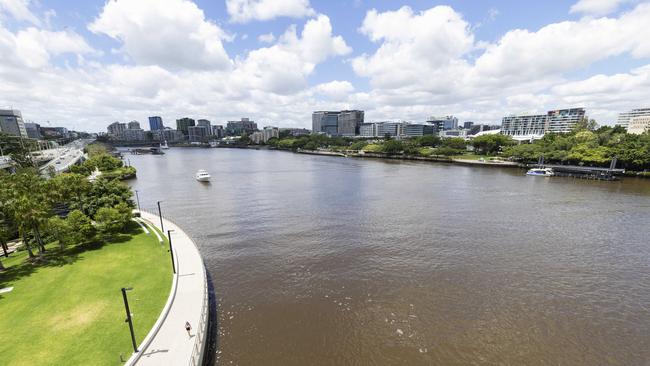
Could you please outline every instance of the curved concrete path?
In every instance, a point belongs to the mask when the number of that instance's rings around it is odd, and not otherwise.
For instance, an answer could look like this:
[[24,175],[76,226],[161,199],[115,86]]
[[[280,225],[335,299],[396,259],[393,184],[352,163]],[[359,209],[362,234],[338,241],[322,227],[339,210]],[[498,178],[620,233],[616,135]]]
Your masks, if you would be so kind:
[[[139,352],[133,354],[126,364],[131,365],[201,365],[205,348],[208,319],[208,303],[207,280],[205,269],[200,253],[194,242],[182,229],[172,222],[163,218],[165,236],[167,230],[173,230],[171,234],[172,244],[174,251],[176,270],[169,299],[160,317],[150,332],[139,346]],[[141,210],[141,217],[160,230],[160,220],[158,216]],[[185,322],[189,322],[192,328],[189,335],[185,328]],[[169,264],[171,268],[171,258]]]

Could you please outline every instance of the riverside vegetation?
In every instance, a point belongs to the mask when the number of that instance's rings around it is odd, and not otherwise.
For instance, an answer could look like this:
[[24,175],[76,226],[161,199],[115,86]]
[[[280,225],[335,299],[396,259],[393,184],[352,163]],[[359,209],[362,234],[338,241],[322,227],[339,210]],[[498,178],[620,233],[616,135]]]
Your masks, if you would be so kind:
[[323,149],[336,152],[359,152],[401,156],[430,157],[437,157],[442,160],[455,158],[475,159],[481,157],[493,157],[497,156],[522,163],[535,163],[542,155],[550,163],[587,165],[606,167],[615,156],[618,160],[618,166],[633,171],[642,172],[650,169],[650,131],[640,135],[626,133],[625,128],[604,126],[597,128],[594,120],[581,123],[570,133],[563,134],[549,133],[542,138],[531,143],[518,143],[509,136],[497,134],[479,136],[467,141],[461,138],[443,138],[433,135],[397,140],[387,137],[383,139],[365,139],[337,137],[328,137],[324,135],[309,135],[297,137],[281,136],[277,139],[271,139],[268,144],[274,148],[286,150],[316,150]]

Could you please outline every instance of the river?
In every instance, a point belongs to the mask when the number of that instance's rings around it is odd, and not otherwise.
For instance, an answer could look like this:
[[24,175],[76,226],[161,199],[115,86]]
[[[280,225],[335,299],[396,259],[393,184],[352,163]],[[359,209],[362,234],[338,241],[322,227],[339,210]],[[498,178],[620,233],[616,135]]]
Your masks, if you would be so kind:
[[[138,170],[138,178],[129,183],[138,190],[141,206],[153,211],[159,199],[164,213],[180,225],[197,241],[214,284],[218,301],[218,365],[650,365],[650,180],[626,179],[616,183],[558,178],[528,177],[519,169],[481,168],[431,163],[388,161],[303,155],[277,151],[226,149],[173,148],[164,155],[124,155]],[[212,174],[211,184],[195,182],[195,171],[204,168]]]

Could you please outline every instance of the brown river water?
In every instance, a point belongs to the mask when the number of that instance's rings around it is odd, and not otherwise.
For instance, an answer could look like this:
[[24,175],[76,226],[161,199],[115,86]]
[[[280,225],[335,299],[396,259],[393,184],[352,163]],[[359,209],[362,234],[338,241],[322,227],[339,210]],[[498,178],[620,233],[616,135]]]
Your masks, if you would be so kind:
[[[130,183],[138,191],[142,207],[154,211],[156,200],[162,200],[163,213],[183,227],[198,243],[213,282],[218,303],[216,364],[230,365],[650,365],[650,180],[624,179],[620,183],[525,176],[522,170],[300,155],[285,152],[226,149],[171,148],[165,156],[124,155],[138,170],[138,178]],[[199,183],[193,178],[197,169],[207,169],[213,176],[210,184]]]

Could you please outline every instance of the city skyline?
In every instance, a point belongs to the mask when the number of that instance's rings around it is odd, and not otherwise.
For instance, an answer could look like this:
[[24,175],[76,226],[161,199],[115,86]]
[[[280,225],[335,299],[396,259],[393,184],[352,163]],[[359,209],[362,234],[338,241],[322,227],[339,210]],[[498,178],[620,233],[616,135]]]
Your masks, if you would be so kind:
[[5,81],[0,87],[3,97],[1,108],[22,110],[24,121],[100,133],[109,122],[137,120],[144,124],[151,115],[170,122],[190,114],[221,124],[244,115],[263,123],[292,127],[310,127],[312,111],[361,109],[369,121],[396,120],[423,121],[430,115],[455,115],[462,121],[496,124],[506,115],[537,114],[556,108],[584,107],[600,124],[615,125],[619,113],[647,106],[650,42],[644,35],[645,25],[650,19],[650,4],[644,1],[587,0],[521,5],[508,1],[493,1],[470,4],[452,1],[444,5],[424,1],[384,2],[353,1],[340,3],[300,0],[285,0],[270,8],[266,0],[245,2],[234,0],[218,2],[174,0],[166,2],[97,1],[73,5],[48,1],[0,0],[0,39],[6,47],[0,66]]

